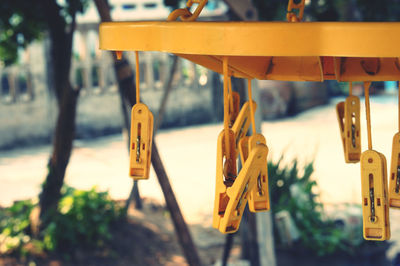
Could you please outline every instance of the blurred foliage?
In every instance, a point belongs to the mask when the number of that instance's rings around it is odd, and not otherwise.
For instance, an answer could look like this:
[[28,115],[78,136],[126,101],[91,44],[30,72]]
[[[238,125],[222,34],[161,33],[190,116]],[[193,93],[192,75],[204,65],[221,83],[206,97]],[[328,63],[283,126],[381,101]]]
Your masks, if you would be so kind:
[[286,209],[291,215],[300,234],[300,243],[303,247],[312,251],[321,256],[328,255],[345,248],[342,242],[345,236],[340,229],[335,226],[333,221],[324,218],[323,213],[323,205],[317,201],[317,195],[315,192],[317,185],[316,181],[311,178],[314,168],[312,162],[305,165],[301,174],[297,160],[294,160],[291,166],[285,166],[281,168],[282,157],[277,163],[268,162],[268,172],[270,183],[271,206],[273,214]]
[[[282,166],[283,156],[276,163],[272,162],[268,162],[268,171],[270,191],[271,208],[273,216],[280,211],[286,210],[291,216],[299,232],[300,236],[295,246],[298,251],[310,251],[318,256],[324,256],[341,253],[354,256],[360,253],[364,247],[366,248],[380,246],[389,248],[386,242],[378,242],[364,241],[362,233],[362,224],[353,228],[351,234],[347,231],[343,229],[343,224],[338,226],[338,222],[326,216],[323,204],[318,201],[318,187],[316,182],[312,175],[314,171],[313,162],[306,163],[304,168],[300,169],[298,161],[295,160],[289,165]],[[275,240],[279,241],[280,238],[276,227],[275,230]],[[361,206],[356,207],[361,209]]]
[[[18,58],[18,50],[25,47],[33,41],[39,39],[43,38],[44,34],[47,29],[49,21],[46,19],[44,10],[45,1],[33,0],[28,1],[24,0],[1,0],[0,17],[0,60],[3,61],[5,65],[8,65],[16,62]],[[60,8],[60,13],[65,20],[66,24],[70,24],[76,12],[83,12],[85,7],[87,6],[88,0],[72,0],[58,1],[54,0]]]
[[173,0],[164,0],[164,5],[165,5],[174,9],[178,8],[180,3],[183,3],[187,1]]
[[286,21],[286,12],[288,4],[288,1],[276,0],[267,1],[263,0],[252,0],[253,4],[256,8],[258,11],[259,20],[264,21],[278,20],[279,21]]
[[109,240],[111,236],[109,229],[112,223],[120,219],[123,214],[122,209],[115,204],[110,198],[107,192],[96,192],[95,188],[88,191],[78,190],[68,187],[63,189],[63,195],[59,203],[58,213],[47,226],[43,233],[43,238],[46,250],[73,250],[79,246],[84,247],[100,247],[104,245],[104,241]]
[[[309,4],[305,7],[304,16],[305,20],[310,21],[398,21],[400,17],[400,0],[384,0],[380,1],[372,0],[310,0]],[[258,9],[259,15],[259,20],[268,21],[275,20],[286,21],[286,12],[288,1],[274,0],[265,1],[263,0],[253,0],[254,6]]]
[[25,48],[29,43],[38,38],[42,37],[42,31],[45,27],[45,23],[42,11],[40,5],[38,5],[37,1],[13,0],[1,0],[0,17],[0,59],[6,64],[12,63],[17,59],[18,53],[18,48]]
[[111,239],[110,227],[116,222],[122,219],[124,214],[123,209],[110,199],[108,192],[97,192],[94,188],[88,191],[78,190],[68,187],[64,187],[62,193],[62,197],[59,204],[58,212],[54,215],[52,220],[40,234],[39,238],[35,239],[31,235],[29,216],[35,205],[30,200],[17,202],[10,207],[0,211],[0,254],[9,253],[14,253],[23,256],[29,253],[40,253],[43,251],[53,251],[72,252],[80,249],[95,248],[99,248],[103,247],[106,241]]
[[[400,17],[400,0],[382,0],[378,1],[374,0],[310,0],[309,4],[306,7],[304,16],[306,20],[315,21],[398,21]],[[286,21],[286,11],[288,3],[288,0],[252,0],[254,6],[257,8],[259,16],[259,20],[264,21],[271,21],[275,20],[282,21]],[[176,8],[181,4],[187,2],[184,0],[164,0],[164,4],[171,7]]]
[[333,1],[323,0],[311,0],[310,4],[306,9],[306,13],[310,18],[310,20],[323,21],[397,21],[400,17],[400,0],[383,0],[379,1],[373,0],[337,0]]
[[34,206],[34,204],[29,200],[15,202],[11,207],[4,209],[0,209],[0,254],[7,253],[13,251],[22,255],[26,254],[26,250],[22,247],[27,244],[32,240],[29,234],[30,230],[29,226],[30,226],[29,216]]

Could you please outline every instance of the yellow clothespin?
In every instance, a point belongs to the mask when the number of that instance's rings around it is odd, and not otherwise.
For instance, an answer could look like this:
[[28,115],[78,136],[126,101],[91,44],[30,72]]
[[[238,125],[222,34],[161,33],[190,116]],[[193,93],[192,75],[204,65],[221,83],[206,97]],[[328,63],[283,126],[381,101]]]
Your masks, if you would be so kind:
[[360,123],[360,101],[358,97],[352,95],[352,84],[350,81],[349,85],[350,95],[346,98],[345,102],[339,102],[336,107],[337,114],[343,147],[344,151],[345,159],[346,163],[354,163],[359,162],[361,153],[361,146]]
[[400,208],[400,132],[399,132],[395,134],[393,138],[392,149],[391,166],[390,171],[389,194],[389,206],[395,208]]
[[363,207],[363,235],[366,240],[386,240],[390,239],[389,212],[387,197],[387,183],[386,160],[383,154],[373,150],[367,150],[361,154],[361,168]]
[[214,227],[219,229],[220,233],[233,233],[238,230],[246,203],[247,203],[248,195],[255,185],[256,187],[257,178],[260,174],[261,169],[264,165],[268,152],[268,148],[264,145],[260,144],[250,152],[250,154],[239,174],[232,186],[226,189],[226,195],[229,200],[223,213],[219,214],[219,218],[213,224]]
[[[253,123],[253,133],[255,133],[254,110],[253,102],[251,99],[251,87],[249,87],[249,93],[250,101],[242,108],[231,129],[228,122],[231,118],[229,110],[233,110],[232,106],[233,98],[229,97],[228,80],[228,64],[226,57],[223,61],[224,79],[224,130],[220,133],[217,143],[217,154],[216,185],[213,218],[213,227],[218,229],[223,233],[232,233],[237,231],[248,199],[251,201],[252,206],[250,207],[252,211],[259,211],[269,209],[267,170],[266,172],[268,149],[265,143],[265,138],[261,135],[255,135],[250,138],[244,137],[249,127],[248,116],[250,111],[250,117]],[[249,147],[245,149],[249,155],[243,163],[243,167],[238,175],[232,175],[236,172],[237,148],[237,142],[243,143],[243,139],[247,139]]]
[[384,155],[376,151],[372,150],[371,123],[370,118],[369,91],[370,82],[364,82],[365,93],[366,113],[367,121],[368,143],[368,150],[363,152],[361,156],[361,173],[362,195],[363,223],[363,235],[366,240],[386,240],[390,239],[389,210],[387,192],[387,170],[386,159]]
[[[389,206],[395,208],[400,208],[400,91],[399,89],[398,115],[399,123],[398,121],[399,127],[399,132],[395,134],[393,138],[392,149],[391,166],[390,170],[389,193]],[[399,85],[400,88],[400,82]]]
[[138,52],[136,52],[136,104],[132,107],[131,118],[131,129],[130,152],[130,175],[135,180],[148,179],[151,161],[151,155],[153,131],[153,126],[154,120],[153,115],[147,106],[140,102],[140,92],[139,65]]
[[214,202],[213,223],[213,227],[218,229],[221,219],[224,215],[227,205],[229,201],[229,197],[227,195],[227,188],[233,184],[236,177],[231,179],[226,179],[224,172],[224,158],[226,162],[224,153],[224,149],[225,141],[224,143],[225,132],[223,131],[218,135],[217,146],[217,154],[216,175],[215,198]]
[[[250,212],[257,212],[266,211],[270,209],[270,205],[268,183],[268,175],[267,156],[262,164],[259,173],[256,180],[256,184],[250,192],[248,201],[249,205]],[[250,153],[260,145],[265,145],[267,154],[268,154],[268,148],[266,145],[266,141],[264,136],[260,134],[255,134],[249,137],[249,145],[248,143]]]
[[[270,205],[268,185],[268,173],[267,158],[265,158],[265,162],[260,169],[256,184],[250,192],[248,201],[250,211],[257,212],[266,211],[270,209]],[[248,154],[259,145],[265,145],[267,148],[267,154],[268,152],[268,148],[266,145],[266,140],[264,136],[256,132],[255,121],[255,109],[253,104],[252,97],[251,80],[248,80],[249,107],[251,115],[252,129],[252,136],[243,138],[239,144],[239,153],[240,151],[242,165],[244,165],[248,157]]]
[[148,179],[151,160],[152,137],[153,133],[153,116],[147,106],[141,103],[138,103],[133,106],[131,114],[132,114],[131,124],[130,167],[130,176],[134,178],[134,180],[144,179]]
[[[270,205],[268,183],[268,173],[267,158],[263,166],[260,170],[260,174],[257,178],[257,183],[255,187],[251,191],[249,197],[249,209],[253,212],[257,212],[266,211],[270,209]],[[244,165],[248,157],[248,155],[257,145],[261,144],[266,145],[266,141],[264,136],[260,134],[256,134],[249,137],[245,137],[240,141],[239,148],[242,165]]]
[[235,140],[235,134],[229,126],[231,117],[229,113],[232,108],[233,99],[229,97],[228,70],[228,60],[225,56],[223,63],[224,77],[224,130],[219,134],[217,142],[217,152],[216,175],[216,182],[214,206],[213,221],[213,228],[219,228],[220,220],[224,215],[226,207],[229,201],[227,194],[227,188],[233,185],[237,176],[237,152]]

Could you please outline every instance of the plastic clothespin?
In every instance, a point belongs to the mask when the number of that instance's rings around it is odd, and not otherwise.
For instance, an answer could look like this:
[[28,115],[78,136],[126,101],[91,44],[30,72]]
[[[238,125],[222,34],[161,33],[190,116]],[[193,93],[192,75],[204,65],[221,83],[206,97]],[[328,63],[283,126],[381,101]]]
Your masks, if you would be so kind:
[[369,82],[364,82],[365,101],[368,139],[368,150],[364,151],[361,156],[361,174],[362,196],[363,222],[363,231],[364,239],[369,240],[377,240],[381,241],[390,239],[389,210],[387,190],[387,163],[384,155],[372,149],[372,143],[371,122],[370,113],[369,90],[371,83]]
[[[249,207],[250,211],[255,212],[266,211],[270,209],[268,185],[268,172],[267,159],[265,156],[265,161],[260,169],[260,173],[257,177],[256,187],[255,185],[250,191],[249,198],[248,197]],[[253,135],[249,137],[243,137],[239,142],[238,146],[241,159],[242,165],[245,165],[248,157],[255,148],[260,145],[267,147],[267,155],[268,153],[268,148],[266,145],[266,140],[264,136],[256,132],[254,113],[255,113],[255,103],[252,99],[251,80],[248,80],[248,87],[249,99],[250,101],[246,103],[249,105],[249,113],[248,115],[252,121],[253,125],[252,132]]]
[[131,130],[130,153],[130,176],[135,180],[148,179],[151,160],[152,139],[153,135],[153,115],[146,105],[141,103],[138,103],[133,106],[131,116]]
[[360,99],[356,96],[350,96],[346,98],[345,102],[339,102],[336,106],[337,115],[341,136],[344,151],[345,159],[346,163],[355,163],[359,162],[361,153],[361,146],[360,123]]
[[[270,209],[270,205],[268,183],[268,171],[267,158],[266,158],[263,166],[261,169],[260,174],[257,178],[257,183],[250,192],[248,202],[249,200],[249,209],[253,212],[257,212],[266,211]],[[265,137],[261,134],[256,134],[249,137],[245,137],[240,141],[239,146],[239,151],[242,164],[243,166],[252,150],[256,147],[261,144],[266,146],[266,142]]]
[[224,129],[219,135],[217,141],[217,153],[216,176],[215,198],[214,202],[213,223],[213,227],[218,229],[221,217],[224,215],[229,199],[226,193],[228,187],[232,185],[236,177],[231,179],[226,179],[224,172],[224,163],[226,163],[225,153],[224,149],[225,143],[224,138],[225,140],[225,134]]
[[147,179],[149,178],[149,173],[151,161],[151,156],[153,132],[153,126],[154,120],[153,115],[147,106],[140,102],[140,93],[139,54],[136,50],[136,99],[137,103],[132,107],[131,116],[131,129],[130,152],[130,175],[134,180]]
[[377,240],[381,241],[390,239],[389,208],[387,194],[387,176],[386,159],[384,155],[374,150],[367,150],[361,154],[361,172],[362,194],[363,224],[363,231],[364,239],[369,240]]
[[217,141],[217,153],[216,176],[215,197],[214,201],[213,220],[213,227],[218,229],[219,227],[220,221],[224,214],[228,203],[229,199],[226,193],[227,188],[224,182],[223,168],[223,164],[224,156],[222,147],[223,143],[224,132],[222,131],[219,135]]
[[[265,160],[260,169],[260,172],[257,178],[256,184],[250,192],[248,200],[250,212],[259,212],[266,211],[270,209],[270,204],[268,184],[268,172],[267,157],[265,157]],[[268,147],[266,146],[266,142],[265,137],[261,134],[255,134],[250,136],[248,140],[248,144],[249,154],[253,150],[260,145],[265,145],[267,148],[267,156],[268,154]]]
[[[250,116],[250,107],[249,102],[245,102],[240,110],[240,111],[232,127],[232,131],[234,132],[235,136],[236,151],[237,150],[238,150],[239,141],[246,136],[247,133],[250,126],[251,121]],[[254,110],[255,109],[257,108],[257,104],[253,101]]]
[[[398,120],[399,132],[395,134],[393,138],[392,149],[391,166],[390,170],[389,193],[389,206],[393,208],[400,208],[400,90],[399,88],[398,101]],[[400,82],[399,87],[400,89]]]
[[390,173],[389,190],[389,206],[395,208],[400,208],[400,132],[399,132],[394,135],[393,139],[392,148],[392,152]]
[[[221,208],[214,209],[214,214],[213,227],[218,228],[221,233],[233,233],[237,231],[239,227],[244,209],[247,203],[248,195],[257,182],[257,178],[260,174],[261,169],[265,163],[268,152],[268,148],[264,145],[260,144],[250,152],[250,154],[238,176],[231,187],[227,187],[224,197],[222,197],[227,203],[223,209]],[[216,212],[218,215],[216,218]],[[221,195],[216,195],[217,197]]]

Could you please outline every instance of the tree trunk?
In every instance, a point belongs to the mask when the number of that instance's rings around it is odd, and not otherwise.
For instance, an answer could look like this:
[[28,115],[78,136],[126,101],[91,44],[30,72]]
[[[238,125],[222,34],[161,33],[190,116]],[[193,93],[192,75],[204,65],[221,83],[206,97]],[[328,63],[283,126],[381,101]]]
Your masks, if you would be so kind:
[[74,90],[71,85],[69,79],[72,49],[72,39],[75,26],[75,14],[72,15],[72,23],[68,25],[60,14],[61,7],[57,5],[56,1],[50,0],[42,0],[43,11],[47,20],[47,25],[49,30],[50,46],[50,66],[51,68],[49,80],[50,90],[53,91],[58,103],[58,114],[55,132],[53,138],[53,150],[48,165],[48,174],[43,185],[39,203],[40,211],[39,217],[42,222],[42,227],[46,222],[47,216],[56,210],[60,197],[66,169],[71,155],[75,130],[75,122],[77,102],[79,94],[79,90]]
[[[136,103],[135,85],[134,78],[134,73],[123,53],[121,59],[118,60],[115,53],[112,53],[114,60],[114,68],[117,79],[119,92],[121,103],[121,109],[124,121],[124,128],[128,134],[128,139],[127,143],[128,151],[129,153],[130,139],[130,114],[132,106]],[[128,198],[125,206],[125,210],[127,210],[131,201],[134,200],[136,209],[142,209],[142,201],[141,199],[138,185],[138,181],[133,181],[133,187]],[[95,4],[101,20],[103,22],[111,22],[111,17],[109,9],[108,2],[101,0],[94,0]]]
[[[136,102],[135,86],[134,79],[134,75],[129,63],[123,53],[121,59],[117,60],[115,53],[112,53],[114,58],[114,68],[116,75],[119,89],[121,97],[121,101],[124,107],[130,109]],[[96,6],[102,22],[108,22],[112,21],[108,4],[108,2],[103,0],[94,0]],[[129,117],[124,117],[125,120],[129,121]]]
[[191,266],[201,266],[201,261],[199,255],[193,241],[188,227],[184,219],[177,201],[174,194],[159,153],[157,146],[154,141],[152,147],[151,161],[160,185],[163,192],[167,207],[170,213],[179,242],[182,248],[183,252],[188,264]]
[[75,127],[76,108],[79,91],[75,91],[68,89],[63,97],[59,110],[53,144],[53,151],[48,164],[48,174],[45,182],[43,185],[42,192],[40,196],[40,217],[44,219],[44,215],[57,208],[57,205],[61,195],[60,192],[63,184],[66,168],[68,164],[72,149],[72,145],[74,137]]

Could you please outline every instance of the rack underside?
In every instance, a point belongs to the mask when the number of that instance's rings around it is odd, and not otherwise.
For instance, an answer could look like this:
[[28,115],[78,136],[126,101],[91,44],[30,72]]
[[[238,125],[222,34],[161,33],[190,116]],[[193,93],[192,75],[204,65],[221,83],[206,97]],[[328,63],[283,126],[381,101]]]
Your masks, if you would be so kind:
[[400,80],[400,22],[303,22],[299,23],[279,22],[109,22],[100,24],[100,48],[105,50],[120,51],[156,51],[172,53],[222,74],[222,58],[226,55],[229,59],[229,67],[230,75],[243,78],[252,78],[268,80],[303,81],[320,81],[327,80],[350,81],[377,81]]

